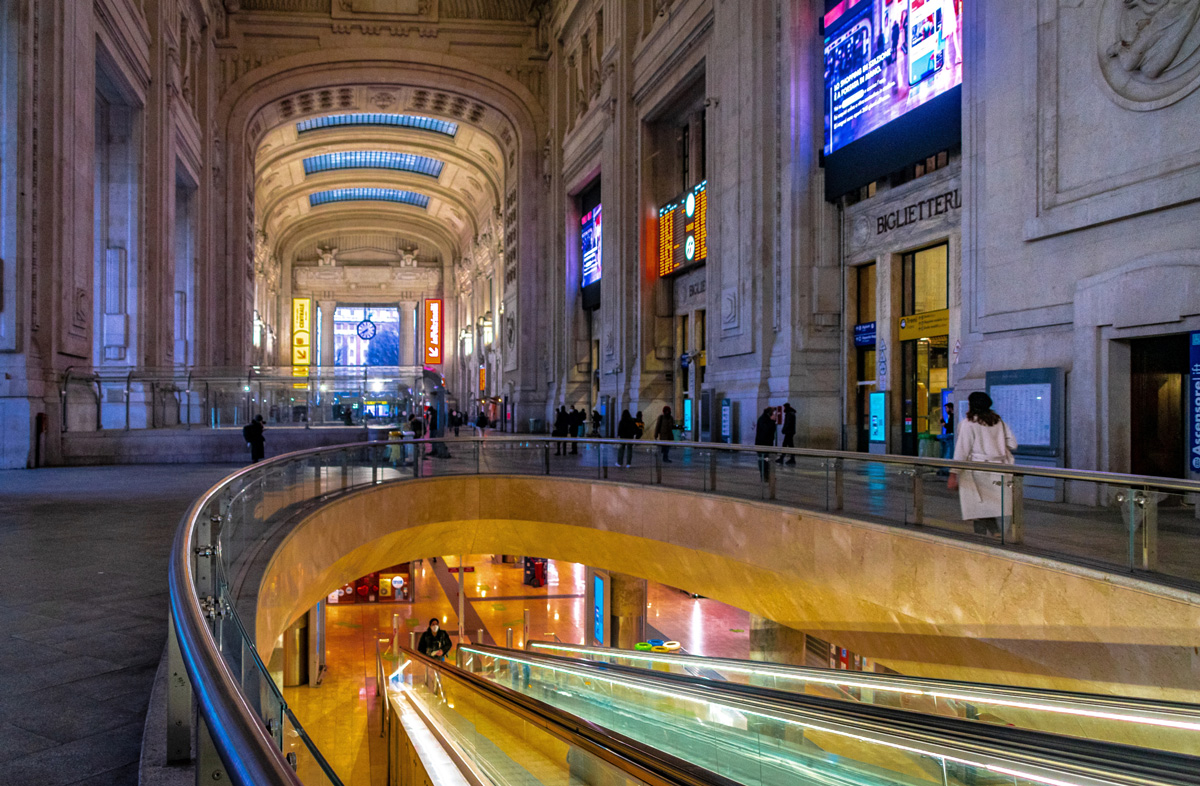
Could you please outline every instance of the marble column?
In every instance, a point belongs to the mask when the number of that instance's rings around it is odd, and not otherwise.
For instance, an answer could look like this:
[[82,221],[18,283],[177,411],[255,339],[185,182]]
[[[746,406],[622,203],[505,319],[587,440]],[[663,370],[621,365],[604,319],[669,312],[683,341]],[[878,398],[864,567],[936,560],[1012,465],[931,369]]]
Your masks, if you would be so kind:
[[635,644],[645,640],[644,631],[644,623],[647,605],[647,580],[624,574],[611,573],[610,612],[611,617],[610,644],[614,647],[633,650]]
[[417,309],[418,303],[414,301],[400,301],[399,306],[399,362],[401,366],[408,366],[419,365],[421,361],[417,340],[420,334],[417,321]]
[[322,366],[335,366],[335,339],[334,316],[337,305],[336,301],[328,300],[323,300],[318,303],[320,310],[320,349]]

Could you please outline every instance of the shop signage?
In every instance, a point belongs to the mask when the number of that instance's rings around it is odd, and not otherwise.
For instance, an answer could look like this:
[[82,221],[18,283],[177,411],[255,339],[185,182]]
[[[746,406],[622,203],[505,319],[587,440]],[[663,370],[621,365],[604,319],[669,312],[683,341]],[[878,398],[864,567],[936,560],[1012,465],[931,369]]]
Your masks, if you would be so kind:
[[854,326],[854,345],[857,347],[874,347],[876,343],[876,322],[872,321],[867,323],[861,323]]
[[479,372],[479,389],[482,394],[486,389],[486,370],[484,367],[480,367]]
[[426,299],[425,304],[425,365],[442,365],[442,299]]
[[956,188],[954,190],[911,204],[892,212],[877,217],[877,235],[881,235],[896,229],[936,217],[961,208],[962,204],[960,189]]
[[898,337],[900,341],[906,341],[948,335],[949,331],[949,309],[944,309],[900,318],[898,326]]
[[311,365],[311,300],[307,298],[293,298],[292,333],[292,365]]
[[1200,330],[1190,334],[1189,381],[1188,405],[1190,416],[1190,427],[1189,466],[1192,472],[1200,472]]

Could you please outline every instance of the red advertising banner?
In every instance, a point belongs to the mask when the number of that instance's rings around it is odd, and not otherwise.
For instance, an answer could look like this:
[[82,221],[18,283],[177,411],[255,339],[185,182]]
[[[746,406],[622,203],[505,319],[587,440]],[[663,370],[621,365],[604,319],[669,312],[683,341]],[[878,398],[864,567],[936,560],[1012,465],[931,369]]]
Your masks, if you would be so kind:
[[426,299],[424,309],[425,313],[424,324],[425,329],[424,342],[425,349],[424,360],[425,365],[440,365],[443,361],[443,316],[442,311],[443,303],[442,299]]

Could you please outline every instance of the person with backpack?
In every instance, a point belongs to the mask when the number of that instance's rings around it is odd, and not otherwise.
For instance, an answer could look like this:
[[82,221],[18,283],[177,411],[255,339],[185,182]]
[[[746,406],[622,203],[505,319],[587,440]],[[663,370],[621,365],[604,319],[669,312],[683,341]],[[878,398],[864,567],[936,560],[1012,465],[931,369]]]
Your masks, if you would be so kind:
[[260,414],[255,416],[253,420],[243,428],[243,436],[251,451],[251,455],[252,463],[256,463],[265,458],[265,440],[264,433],[265,427],[262,415]]
[[[672,415],[670,406],[664,406],[662,412],[656,421],[653,435],[655,440],[667,442],[674,441],[674,436],[675,420]],[[661,447],[662,463],[673,463],[669,457],[670,446],[665,445]]]

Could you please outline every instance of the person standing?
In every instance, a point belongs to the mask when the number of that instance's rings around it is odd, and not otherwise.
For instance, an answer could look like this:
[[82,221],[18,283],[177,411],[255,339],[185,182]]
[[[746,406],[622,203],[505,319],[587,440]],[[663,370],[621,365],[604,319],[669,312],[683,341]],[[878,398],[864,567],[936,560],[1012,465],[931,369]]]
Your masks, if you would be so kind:
[[[662,412],[656,421],[653,437],[657,441],[669,442],[674,441],[674,436],[675,420],[672,415],[670,406],[664,406]],[[663,445],[661,448],[662,462],[667,463],[672,463],[669,457],[670,445]]]
[[260,414],[254,417],[252,421],[243,428],[243,436],[251,450],[251,455],[252,463],[256,463],[265,458],[265,438],[264,434],[265,428],[262,415]]
[[422,635],[418,643],[418,652],[438,660],[445,661],[446,656],[452,647],[451,641],[448,634],[440,628],[439,619],[431,618],[428,628]]
[[638,410],[634,417],[636,425],[636,436],[635,438],[640,440],[643,436],[645,431],[645,424],[642,411]]
[[[1013,452],[1017,447],[1017,442],[1011,431],[998,414],[992,410],[992,399],[985,392],[974,392],[968,398],[968,414],[958,426],[955,443],[954,460],[1009,465],[1015,464]],[[1009,477],[998,472],[951,470],[948,486],[952,489],[958,488],[962,520],[972,521],[975,534],[997,535],[1000,531],[998,517],[1012,515],[1012,495],[1001,491],[1011,487]]]
[[[569,428],[568,419],[568,414],[565,406],[560,406],[556,412],[551,436],[561,439],[566,437]],[[555,455],[566,455],[566,444],[560,441],[555,443]]]
[[[774,408],[766,407],[756,422],[755,435],[755,446],[773,447],[775,440],[776,422],[774,416]],[[758,462],[761,480],[766,483],[769,473],[769,454],[765,452],[758,452]]]
[[[626,408],[622,413],[617,426],[617,439],[622,440],[632,440],[637,439],[638,433],[637,423]],[[624,441],[618,445],[617,458],[617,466],[630,467],[634,447],[631,443]]]
[[[574,441],[582,436],[581,432],[586,417],[584,412],[578,409],[573,405],[569,414],[569,435]],[[571,455],[578,455],[578,441],[571,442]]]
[[[783,404],[783,417],[781,433],[782,435],[782,441],[781,446],[785,448],[793,448],[796,429],[796,410],[791,407],[790,403]],[[790,455],[786,457],[786,462],[784,456],[780,455],[776,461],[781,464],[795,465],[795,455]]]

